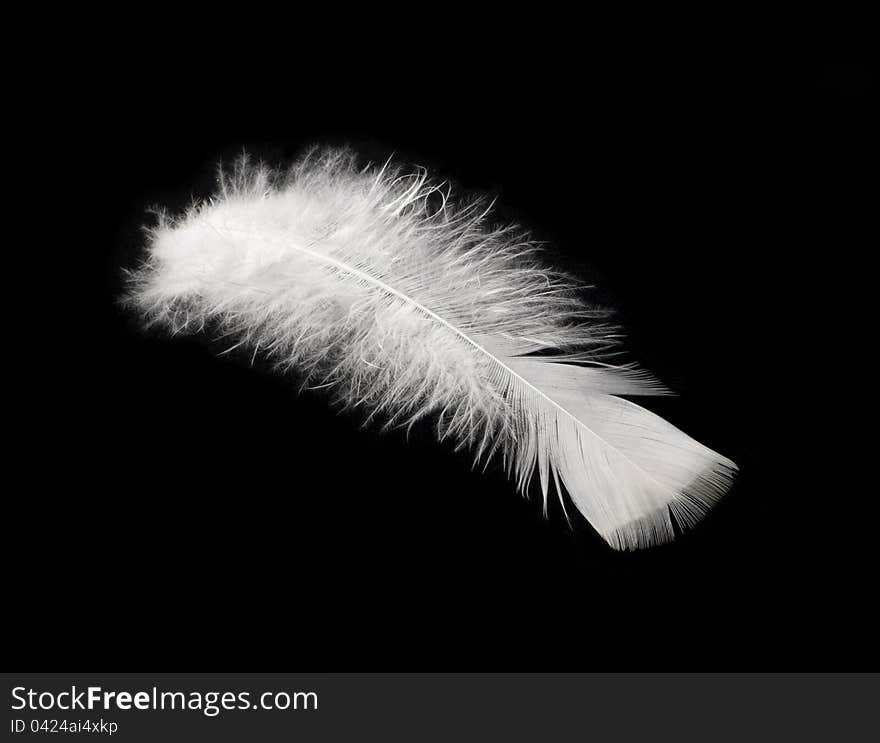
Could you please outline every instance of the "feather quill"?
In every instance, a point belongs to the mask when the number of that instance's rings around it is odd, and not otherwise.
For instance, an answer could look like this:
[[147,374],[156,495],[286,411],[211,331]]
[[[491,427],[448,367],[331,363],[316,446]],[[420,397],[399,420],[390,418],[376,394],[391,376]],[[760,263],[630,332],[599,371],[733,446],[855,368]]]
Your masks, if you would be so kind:
[[441,439],[449,437],[481,462],[499,455],[520,490],[526,491],[536,470],[546,510],[549,492],[567,493],[581,513],[614,549],[635,549],[665,542],[674,537],[673,519],[682,527],[694,524],[729,486],[736,465],[622,396],[663,394],[663,387],[632,366],[609,363],[618,338],[605,313],[579,299],[577,283],[542,263],[538,246],[518,227],[489,225],[490,205],[482,200],[454,203],[449,186],[432,181],[425,169],[404,170],[394,165],[360,168],[350,150],[315,150],[282,173],[242,159],[228,172],[220,171],[217,194],[178,217],[162,215],[151,231],[145,263],[131,274],[127,300],[147,321],[175,333],[217,329],[236,338],[236,343],[298,372],[310,385],[332,387],[344,405],[364,408],[390,425],[409,426],[430,415]]

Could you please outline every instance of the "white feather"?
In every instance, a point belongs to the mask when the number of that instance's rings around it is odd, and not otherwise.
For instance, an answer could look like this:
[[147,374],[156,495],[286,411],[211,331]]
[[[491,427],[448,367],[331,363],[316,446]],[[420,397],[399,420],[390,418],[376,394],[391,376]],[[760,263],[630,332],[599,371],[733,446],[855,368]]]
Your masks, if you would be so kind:
[[407,173],[393,167],[358,169],[350,152],[335,150],[312,153],[283,175],[241,160],[220,182],[217,197],[193,207],[180,218],[163,217],[151,233],[147,261],[132,277],[130,299],[150,321],[176,332],[198,331],[209,325],[237,337],[237,342],[293,368],[315,385],[332,386],[347,406],[363,406],[393,425],[409,425],[430,414],[441,438],[452,437],[462,447],[470,447],[479,462],[499,453],[520,488],[525,490],[537,468],[545,507],[552,482],[561,498],[564,487],[579,510],[614,548],[635,548],[668,541],[674,536],[671,513],[682,527],[694,523],[726,489],[736,466],[645,409],[617,396],[662,394],[662,387],[630,366],[609,365],[607,352],[618,340],[604,313],[580,301],[574,281],[540,264],[537,248],[518,227],[489,228],[485,202],[453,205],[448,188],[432,183],[423,169]]

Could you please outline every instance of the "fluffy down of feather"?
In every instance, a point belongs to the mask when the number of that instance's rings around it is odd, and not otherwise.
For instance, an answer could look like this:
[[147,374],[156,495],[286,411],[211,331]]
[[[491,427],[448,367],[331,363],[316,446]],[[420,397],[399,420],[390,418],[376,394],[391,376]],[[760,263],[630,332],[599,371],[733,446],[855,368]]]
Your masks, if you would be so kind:
[[736,466],[650,412],[619,396],[662,394],[664,389],[634,367],[610,364],[608,352],[619,340],[604,312],[581,301],[577,283],[542,264],[539,249],[519,227],[490,227],[486,201],[454,203],[448,187],[431,181],[424,169],[405,171],[393,166],[358,168],[354,154],[344,150],[313,151],[286,172],[276,172],[243,159],[219,177],[218,194],[175,218],[163,214],[149,234],[147,258],[131,276],[126,302],[140,311],[148,324],[158,324],[175,333],[211,330],[234,336],[238,343],[295,371],[309,384],[331,387],[346,406],[362,406],[387,424],[409,426],[428,416],[442,438],[449,437],[481,461],[499,455],[520,489],[526,491],[536,469],[545,506],[552,487],[563,500],[564,490],[593,527],[616,549],[633,549],[664,542],[674,537],[673,517],[680,527],[692,525],[727,488]]

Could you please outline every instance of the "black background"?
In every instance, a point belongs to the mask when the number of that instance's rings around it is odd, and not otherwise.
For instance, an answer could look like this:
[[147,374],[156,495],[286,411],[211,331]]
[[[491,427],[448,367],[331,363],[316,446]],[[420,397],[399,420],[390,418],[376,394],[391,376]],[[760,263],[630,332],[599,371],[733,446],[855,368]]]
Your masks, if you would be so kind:
[[[866,417],[873,373],[852,343],[851,325],[867,316],[871,296],[865,225],[869,203],[872,67],[851,36],[794,49],[788,28],[762,37],[718,30],[693,33],[677,19],[638,29],[560,18],[542,22],[450,17],[450,10],[410,28],[279,18],[182,29],[141,36],[134,21],[117,32],[77,38],[55,59],[52,85],[35,82],[27,91],[40,112],[32,160],[41,184],[29,198],[27,250],[54,284],[29,312],[39,327],[37,347],[8,361],[28,377],[13,401],[27,408],[17,423],[7,535],[12,643],[22,662],[130,667],[197,666],[205,670],[659,670],[876,668],[871,601],[876,568],[868,435],[843,420],[844,412]],[[681,395],[649,406],[742,467],[735,489],[698,528],[669,546],[631,554],[615,553],[580,519],[570,529],[556,504],[544,519],[537,492],[522,500],[498,467],[474,473],[467,457],[433,441],[430,427],[381,434],[355,414],[334,412],[320,393],[297,394],[295,383],[207,338],[172,340],[144,333],[114,302],[121,289],[121,268],[135,266],[152,204],[176,211],[211,193],[215,163],[246,150],[280,166],[314,143],[351,144],[374,162],[389,156],[430,166],[462,188],[499,195],[500,219],[519,219],[552,244],[550,259],[600,287],[593,296],[618,308],[631,355]]]

